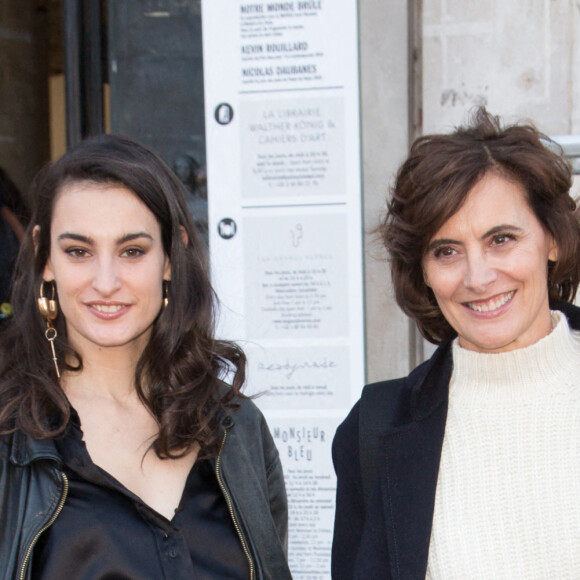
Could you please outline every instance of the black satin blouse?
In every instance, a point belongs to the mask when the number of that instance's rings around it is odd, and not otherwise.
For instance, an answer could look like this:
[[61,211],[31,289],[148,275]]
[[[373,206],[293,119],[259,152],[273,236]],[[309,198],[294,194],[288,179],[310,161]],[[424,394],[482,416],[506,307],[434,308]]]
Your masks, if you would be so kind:
[[211,463],[207,460],[198,460],[190,471],[179,507],[171,521],[153,510],[108,473],[93,463],[86,449],[76,416],[64,437],[56,442],[65,466],[64,470],[69,480],[69,492],[63,510],[51,527],[43,533],[33,551],[32,576],[35,580],[205,580],[246,579],[250,577],[249,564],[234,526]]

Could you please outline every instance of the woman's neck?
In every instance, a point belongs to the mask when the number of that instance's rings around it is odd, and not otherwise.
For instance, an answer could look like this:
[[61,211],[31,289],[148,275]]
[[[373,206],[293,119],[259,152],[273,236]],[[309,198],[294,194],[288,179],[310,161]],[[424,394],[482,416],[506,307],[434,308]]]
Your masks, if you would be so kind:
[[80,396],[87,397],[109,398],[121,401],[127,401],[136,396],[135,383],[135,371],[141,353],[138,353],[123,347],[96,348],[80,353],[83,361],[82,370],[78,371],[66,371],[63,375],[61,384],[69,399]]

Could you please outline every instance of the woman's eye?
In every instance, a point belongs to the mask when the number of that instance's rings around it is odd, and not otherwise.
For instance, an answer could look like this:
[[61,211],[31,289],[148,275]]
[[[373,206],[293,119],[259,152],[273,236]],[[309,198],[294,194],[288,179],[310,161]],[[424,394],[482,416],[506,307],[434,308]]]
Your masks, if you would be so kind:
[[71,248],[66,250],[66,253],[76,258],[81,258],[85,257],[89,254],[88,253],[85,249],[79,248]]
[[438,248],[434,251],[434,256],[437,258],[443,258],[452,256],[455,254],[455,250],[451,247],[447,246],[443,246]]
[[138,257],[144,254],[144,250],[137,248],[127,248],[123,253],[123,255],[127,257],[132,258]]
[[501,234],[493,235],[492,242],[495,245],[502,245],[511,240],[515,239],[515,237],[511,234],[503,233]]

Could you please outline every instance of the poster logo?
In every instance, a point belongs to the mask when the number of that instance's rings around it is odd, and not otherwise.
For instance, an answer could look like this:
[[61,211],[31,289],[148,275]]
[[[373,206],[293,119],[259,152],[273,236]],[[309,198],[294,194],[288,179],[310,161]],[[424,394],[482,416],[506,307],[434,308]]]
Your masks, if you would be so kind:
[[237,227],[236,223],[233,219],[229,218],[223,218],[218,224],[218,232],[220,236],[224,239],[230,239],[234,237],[237,231]]
[[221,125],[226,125],[230,123],[233,119],[234,114],[232,106],[227,103],[220,103],[215,110],[214,116],[216,121]]

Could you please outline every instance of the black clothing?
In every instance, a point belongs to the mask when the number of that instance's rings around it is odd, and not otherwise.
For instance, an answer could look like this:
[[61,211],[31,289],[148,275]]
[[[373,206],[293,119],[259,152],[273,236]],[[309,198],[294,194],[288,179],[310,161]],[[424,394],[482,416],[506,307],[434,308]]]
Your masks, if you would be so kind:
[[[280,459],[263,415],[249,399],[238,399],[239,408],[231,415],[222,418],[223,444],[219,458],[211,460],[212,470],[222,484],[231,517],[235,520],[240,533],[240,540],[250,555],[255,580],[292,580],[287,563],[287,501]],[[35,440],[18,431],[11,435],[0,437],[0,580],[32,579],[31,561],[36,543],[58,518],[69,499],[69,481],[63,470],[63,463],[53,440]],[[123,541],[130,544],[132,538],[123,533]],[[62,578],[75,580],[74,574]],[[159,580],[151,574],[150,579]]]
[[[380,457],[379,466],[370,491],[368,510],[363,501],[359,440],[359,400],[338,429],[333,442],[333,460],[338,479],[337,486],[337,502],[332,552],[332,580],[423,580],[426,573],[438,475],[448,407],[448,389],[453,367],[451,349],[453,335],[441,344],[430,359],[416,368],[408,377],[374,384],[367,388],[373,391],[396,388],[399,405],[389,422],[385,422],[379,435]],[[567,317],[571,329],[580,331],[580,308],[566,303],[556,305]]]
[[135,580],[158,578],[212,580],[224,578],[241,580],[250,578],[249,562],[243,550],[224,497],[209,460],[201,460],[195,463],[188,477],[179,507],[171,522],[150,508],[109,474],[93,463],[83,441],[78,418],[75,414],[64,438],[54,442],[64,462],[63,469],[69,481],[67,501],[61,513],[54,523],[41,537],[35,548],[32,563],[32,575],[35,580],[59,580],[63,578],[105,578],[111,576]]

